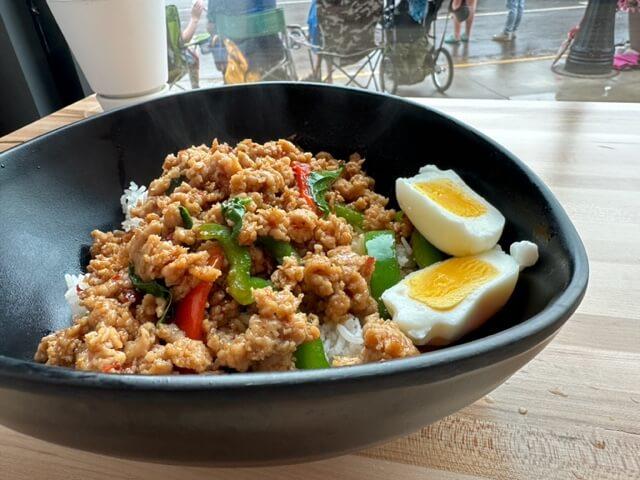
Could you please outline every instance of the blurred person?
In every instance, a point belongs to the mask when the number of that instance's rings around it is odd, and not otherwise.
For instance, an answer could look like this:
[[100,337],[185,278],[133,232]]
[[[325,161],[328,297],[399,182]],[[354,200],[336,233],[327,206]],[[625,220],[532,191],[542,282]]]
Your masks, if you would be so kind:
[[[244,39],[230,42],[223,42],[216,33],[215,17],[219,14],[230,16],[241,16],[268,11],[276,8],[276,0],[208,0],[208,7],[207,11],[208,23],[207,29],[212,36],[212,51],[216,66],[222,73],[226,71],[229,58],[228,49],[225,44],[237,47],[233,53],[233,58],[243,57],[246,61],[252,78],[260,78],[262,73],[269,70],[280,62],[285,54],[281,38],[276,34]],[[282,72],[282,78],[287,79],[286,72]]]
[[[318,21],[317,4],[317,0],[311,0],[311,2],[308,14],[307,21],[309,40],[312,45],[320,47],[322,39]],[[317,81],[321,79],[321,57],[316,53],[319,48],[312,48],[314,60],[311,74],[304,79],[305,80]]]
[[[449,35],[445,40],[445,43],[452,44],[456,44],[460,42],[468,42],[470,37],[473,25],[477,1],[478,0],[453,0],[451,4],[451,8],[453,19],[454,33]],[[463,22],[465,25],[465,32],[461,34],[462,24]]]
[[[198,24],[205,8],[204,5],[203,0],[195,0],[192,6],[190,18],[186,28],[183,30],[181,35],[183,44],[189,43],[192,39],[197,29]],[[195,47],[185,48],[185,54],[189,72],[190,81],[192,88],[199,88],[199,56]]]
[[525,0],[507,0],[506,5],[508,12],[507,18],[503,32],[500,33],[493,36],[493,40],[500,42],[512,42],[515,38],[515,33],[521,22],[525,6]]
[[195,0],[192,6],[191,10],[191,14],[189,22],[187,26],[182,32],[182,41],[186,44],[190,42],[194,35],[197,29],[198,23],[205,9],[204,5],[203,0]]
[[203,0],[195,0],[192,6],[190,19],[185,29],[182,29],[180,20],[179,11],[175,4],[166,5],[167,36],[167,48],[169,77],[168,79],[170,84],[177,83],[184,75],[188,73],[192,88],[199,88],[199,57],[196,49],[198,45],[188,45],[194,36],[200,19],[204,10]]
[[[408,12],[412,19],[417,23],[421,23],[424,21],[427,11],[427,6],[428,0],[408,0]],[[403,3],[401,1],[395,3]]]

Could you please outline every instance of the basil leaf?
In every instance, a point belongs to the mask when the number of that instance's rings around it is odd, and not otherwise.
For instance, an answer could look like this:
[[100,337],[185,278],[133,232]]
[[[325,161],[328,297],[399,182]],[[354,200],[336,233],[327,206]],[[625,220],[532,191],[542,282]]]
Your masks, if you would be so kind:
[[128,273],[132,284],[136,290],[146,294],[150,294],[156,297],[165,299],[167,303],[164,311],[157,323],[163,323],[171,306],[172,300],[172,295],[170,291],[167,287],[156,281],[144,282],[135,272],[134,266],[130,264]]
[[172,296],[173,295],[169,294],[169,298],[165,300],[167,301],[165,309],[160,318],[158,319],[157,324],[161,324],[165,322],[166,318],[167,317],[172,305]]
[[169,186],[166,192],[164,194],[168,196],[171,195],[176,188],[182,184],[182,182],[186,180],[185,176],[181,175],[181,176],[174,178],[171,179]]
[[327,171],[313,172],[309,175],[308,182],[309,190],[310,194],[321,212],[325,215],[329,213],[329,207],[325,198],[325,195],[333,183],[341,174],[344,167],[340,167],[339,169]]
[[235,197],[229,199],[222,203],[222,213],[225,219],[230,220],[233,224],[231,235],[234,240],[236,240],[242,227],[242,219],[246,211],[246,205],[250,203],[252,199],[245,197]]
[[183,222],[184,228],[189,229],[193,228],[193,220],[187,208],[181,205],[179,208],[180,214]]

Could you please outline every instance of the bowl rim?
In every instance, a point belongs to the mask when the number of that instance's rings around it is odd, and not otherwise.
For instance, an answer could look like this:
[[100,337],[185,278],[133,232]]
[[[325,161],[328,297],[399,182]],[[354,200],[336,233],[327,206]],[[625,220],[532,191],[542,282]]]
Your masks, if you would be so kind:
[[[180,95],[205,95],[210,91],[223,91],[229,89],[261,89],[266,88],[319,89],[348,90],[351,95],[374,96],[426,110],[475,135],[492,146],[516,165],[532,182],[556,219],[559,226],[558,232],[570,257],[573,269],[570,280],[565,289],[537,314],[516,325],[488,336],[413,357],[346,367],[299,371],[234,373],[230,375],[166,375],[112,374],[79,371],[68,367],[55,367],[28,360],[0,355],[0,383],[5,383],[14,388],[25,388],[33,384],[53,385],[91,389],[116,389],[136,391],[215,391],[242,389],[322,385],[348,382],[353,384],[375,379],[379,389],[392,378],[404,378],[402,384],[407,385],[406,375],[417,374],[408,382],[415,384],[440,381],[491,365],[533,348],[551,337],[574,312],[585,294],[589,275],[588,258],[583,244],[573,224],[560,204],[547,186],[524,162],[484,133],[440,110],[405,98],[350,87],[302,82],[263,82],[258,84],[227,85],[175,93],[130,106],[125,106],[89,117],[51,131],[0,153],[0,161],[16,150],[27,148],[67,129],[78,128],[125,110],[146,108]],[[448,365],[450,370],[440,368]]]

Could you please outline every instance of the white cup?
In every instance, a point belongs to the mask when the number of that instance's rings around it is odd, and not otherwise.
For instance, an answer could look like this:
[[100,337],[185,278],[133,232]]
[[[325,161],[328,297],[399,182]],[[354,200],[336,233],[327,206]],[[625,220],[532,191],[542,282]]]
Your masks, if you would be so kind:
[[46,0],[72,51],[91,87],[98,95],[104,109],[113,108],[114,104],[120,105],[137,102],[164,93],[168,77],[165,10],[164,0]]

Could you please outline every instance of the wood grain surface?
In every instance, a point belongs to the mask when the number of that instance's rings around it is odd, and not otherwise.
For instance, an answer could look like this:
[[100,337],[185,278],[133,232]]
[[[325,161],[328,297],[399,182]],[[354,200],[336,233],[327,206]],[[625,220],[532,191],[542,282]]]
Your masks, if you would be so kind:
[[[26,479],[71,480],[246,479],[250,478],[324,480],[328,478],[379,480],[398,479],[640,479],[640,106],[632,104],[524,102],[517,101],[423,99],[417,100],[465,121],[507,147],[527,163],[552,189],[571,217],[583,239],[590,257],[591,277],[587,294],[579,309],[546,350],[494,392],[461,411],[414,434],[356,454],[311,464],[261,469],[211,469],[164,466],[115,459],[58,447],[0,427],[0,478],[10,480]],[[1,139],[0,151],[100,110],[94,98],[90,97]]]

